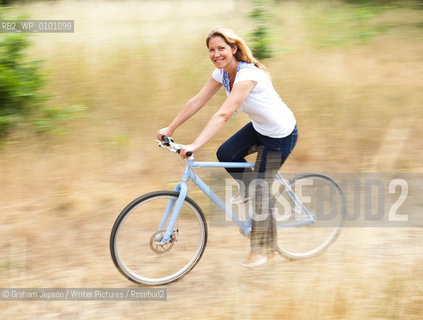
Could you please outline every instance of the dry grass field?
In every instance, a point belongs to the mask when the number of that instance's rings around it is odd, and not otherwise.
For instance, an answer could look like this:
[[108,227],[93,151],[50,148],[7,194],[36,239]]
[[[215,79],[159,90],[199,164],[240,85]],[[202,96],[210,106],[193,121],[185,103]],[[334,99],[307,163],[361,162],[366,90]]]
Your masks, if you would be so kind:
[[[213,70],[204,43],[208,31],[215,25],[228,25],[246,38],[253,27],[247,15],[251,8],[246,1],[68,1],[38,2],[17,6],[10,13],[26,13],[33,19],[74,19],[74,34],[37,34],[31,36],[30,57],[43,60],[44,71],[50,80],[45,90],[55,96],[49,103],[59,106],[83,105],[87,108],[78,118],[66,124],[67,134],[55,133],[39,136],[22,127],[0,146],[0,288],[121,288],[137,287],[119,274],[110,257],[108,244],[111,227],[120,210],[132,199],[149,191],[172,188],[183,168],[174,157],[156,147],[153,141],[156,130],[166,125],[187,99],[197,92]],[[397,172],[418,173],[423,171],[423,89],[423,12],[411,6],[357,7],[334,1],[278,1],[272,13],[272,33],[277,56],[264,61],[270,72],[275,86],[297,117],[300,134],[299,143],[284,169],[288,172]],[[412,228],[345,228],[336,243],[324,254],[309,260],[290,262],[278,257],[265,266],[247,271],[237,263],[249,251],[249,243],[233,228],[210,226],[208,247],[198,266],[182,280],[167,286],[168,301],[1,302],[0,319],[331,319],[421,319],[423,312],[422,223]],[[182,143],[190,143],[225,97],[221,91],[191,122],[182,126],[174,136]],[[244,115],[237,115],[197,155],[198,160],[213,160],[217,147],[248,120]],[[420,214],[423,204],[417,200],[413,214]],[[204,201],[194,190],[191,197]]]

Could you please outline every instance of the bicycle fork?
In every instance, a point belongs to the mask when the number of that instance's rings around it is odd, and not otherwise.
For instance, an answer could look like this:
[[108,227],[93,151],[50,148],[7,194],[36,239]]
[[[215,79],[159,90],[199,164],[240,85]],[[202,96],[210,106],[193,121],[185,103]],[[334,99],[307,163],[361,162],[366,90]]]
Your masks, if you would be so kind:
[[174,226],[178,218],[181,209],[188,192],[187,181],[189,177],[189,168],[186,168],[184,172],[182,180],[174,189],[175,192],[179,192],[179,195],[177,199],[170,199],[165,211],[157,231],[164,230],[167,221],[169,220],[165,233],[159,244],[162,245],[166,243],[171,240],[171,237],[174,232]]

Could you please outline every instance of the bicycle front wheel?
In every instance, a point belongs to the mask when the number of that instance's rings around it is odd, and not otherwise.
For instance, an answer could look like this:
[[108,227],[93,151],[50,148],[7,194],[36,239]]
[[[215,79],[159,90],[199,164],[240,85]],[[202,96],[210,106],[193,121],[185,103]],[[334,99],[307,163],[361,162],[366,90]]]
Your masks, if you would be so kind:
[[113,261],[120,272],[131,281],[147,285],[160,285],[172,282],[184,276],[198,263],[204,251],[207,240],[207,227],[204,215],[198,205],[191,199],[187,197],[184,201],[173,230],[170,240],[165,243],[159,243],[166,231],[167,224],[160,230],[159,225],[170,202],[172,206],[179,196],[179,192],[167,191],[157,191],[142,196],[134,200],[121,212],[113,226],[110,239],[110,248]]
[[[345,201],[343,193],[338,184],[328,176],[321,174],[309,173],[296,176],[290,182],[290,186],[295,195],[295,197],[287,191],[284,194],[284,201],[279,202],[284,204],[284,208],[276,207],[276,209],[284,210],[283,221],[278,221],[278,243],[280,254],[290,259],[298,259],[311,257],[316,255],[324,250],[336,240],[341,228],[345,211]],[[298,201],[294,201],[296,196]]]

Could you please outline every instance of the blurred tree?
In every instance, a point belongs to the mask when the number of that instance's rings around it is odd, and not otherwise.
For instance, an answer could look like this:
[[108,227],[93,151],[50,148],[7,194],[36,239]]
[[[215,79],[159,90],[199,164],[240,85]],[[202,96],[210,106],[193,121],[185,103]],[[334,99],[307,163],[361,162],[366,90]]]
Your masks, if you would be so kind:
[[253,21],[255,25],[255,29],[251,32],[251,48],[255,57],[259,60],[272,57],[275,54],[271,48],[272,39],[271,41],[269,23],[271,16],[269,9],[268,9],[271,4],[269,0],[253,0],[252,5],[253,5],[253,9],[249,16]]
[[[46,81],[45,77],[41,74],[41,61],[37,60],[28,60],[24,50],[29,46],[29,41],[27,35],[16,33],[0,33],[0,139],[4,139],[14,127],[21,123],[26,122],[30,123],[37,132],[44,132],[53,129],[67,121],[73,119],[81,111],[86,109],[82,106],[72,106],[63,108],[48,106],[45,102],[51,97],[40,92]],[[0,7],[0,20],[4,19]]]
[[20,34],[3,34],[0,39],[0,138],[5,137],[10,130],[12,128],[22,121],[24,116],[28,114],[35,109],[40,108],[40,102],[48,98],[38,93],[45,81],[39,71],[39,61],[27,61],[24,52],[29,43],[25,36]]

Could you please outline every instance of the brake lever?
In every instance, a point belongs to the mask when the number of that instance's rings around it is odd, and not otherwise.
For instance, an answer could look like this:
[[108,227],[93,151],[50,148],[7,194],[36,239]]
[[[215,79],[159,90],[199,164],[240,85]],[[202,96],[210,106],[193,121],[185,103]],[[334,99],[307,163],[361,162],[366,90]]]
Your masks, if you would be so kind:
[[177,153],[181,152],[180,151],[179,149],[175,148],[175,146],[167,142],[165,142],[155,139],[154,141],[158,143],[159,147],[161,147],[167,149],[172,152]]
[[164,143],[162,141],[155,139],[154,141],[158,143],[159,147],[165,147]]

